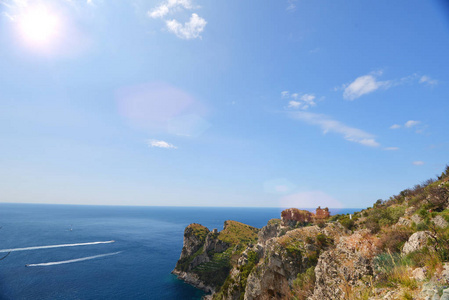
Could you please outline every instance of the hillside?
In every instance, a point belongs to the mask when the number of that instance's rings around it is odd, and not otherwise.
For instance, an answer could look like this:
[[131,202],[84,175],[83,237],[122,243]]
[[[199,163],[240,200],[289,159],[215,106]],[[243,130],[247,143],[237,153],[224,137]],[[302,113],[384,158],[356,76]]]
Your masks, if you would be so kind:
[[191,224],[186,228],[181,256],[173,272],[186,282],[210,292],[209,299],[296,299],[300,300],[347,299],[418,299],[449,300],[449,166],[440,176],[405,190],[387,200],[377,200],[372,207],[353,214],[329,216],[327,209],[318,208],[315,214],[294,208],[283,210],[280,219],[269,220],[267,225],[259,229],[234,221],[226,221],[222,231],[212,230],[198,224]]

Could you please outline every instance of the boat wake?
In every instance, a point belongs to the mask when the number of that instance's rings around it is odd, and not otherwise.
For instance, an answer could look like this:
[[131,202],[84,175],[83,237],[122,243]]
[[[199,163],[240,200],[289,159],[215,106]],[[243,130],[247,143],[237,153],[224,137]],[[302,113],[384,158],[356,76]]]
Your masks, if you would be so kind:
[[48,266],[64,264],[71,263],[79,262],[108,256],[116,255],[122,252],[123,251],[119,251],[119,252],[110,253],[92,256],[74,259],[62,261],[55,262],[51,262],[34,264],[27,264],[24,266],[29,267]]
[[55,248],[68,247],[83,246],[88,245],[105,244],[112,243],[116,242],[113,240],[109,240],[111,241],[102,241],[83,243],[70,244],[52,245],[42,246],[28,247],[22,248],[4,249],[0,250],[0,253],[12,252],[19,251],[24,251],[33,250],[46,249]]

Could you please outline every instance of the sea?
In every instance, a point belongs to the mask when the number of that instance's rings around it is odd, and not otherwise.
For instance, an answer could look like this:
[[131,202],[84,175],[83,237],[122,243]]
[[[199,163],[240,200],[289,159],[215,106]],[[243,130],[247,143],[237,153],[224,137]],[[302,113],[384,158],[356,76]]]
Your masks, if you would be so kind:
[[[279,218],[282,208],[163,207],[106,206],[29,204],[0,203],[0,300],[42,299],[201,299],[203,292],[190,286],[179,280],[171,273],[181,253],[184,229],[191,223],[199,223],[211,229],[216,228],[221,231],[225,220],[234,220],[260,228],[266,225],[268,219]],[[350,213],[361,209],[330,209],[331,214]]]

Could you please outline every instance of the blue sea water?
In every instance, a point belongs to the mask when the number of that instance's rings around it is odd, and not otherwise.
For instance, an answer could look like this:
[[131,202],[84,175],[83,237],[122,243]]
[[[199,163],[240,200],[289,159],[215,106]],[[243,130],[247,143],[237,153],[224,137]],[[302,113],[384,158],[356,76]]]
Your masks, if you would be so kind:
[[[143,207],[54,205],[34,204],[12,204],[0,203],[0,250],[53,245],[86,243],[115,240],[110,243],[39,249],[23,251],[13,251],[4,259],[0,261],[0,299],[179,299],[200,299],[204,293],[176,279],[171,273],[178,259],[182,248],[184,228],[191,223],[199,223],[208,227],[221,229],[225,220],[236,220],[260,228],[271,218],[279,218],[282,209],[278,208]],[[331,209],[331,213],[352,213],[358,209]],[[69,263],[25,267],[25,265],[64,261]],[[0,258],[8,253],[0,253]]]

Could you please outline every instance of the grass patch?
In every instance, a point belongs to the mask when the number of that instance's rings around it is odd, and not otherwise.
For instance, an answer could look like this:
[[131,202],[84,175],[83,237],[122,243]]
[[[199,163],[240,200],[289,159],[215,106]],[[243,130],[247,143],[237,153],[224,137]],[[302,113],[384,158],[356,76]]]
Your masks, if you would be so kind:
[[231,245],[255,243],[257,240],[257,234],[259,229],[236,221],[232,221],[228,220],[229,221],[225,221],[225,229],[220,232],[218,236],[219,239]]

